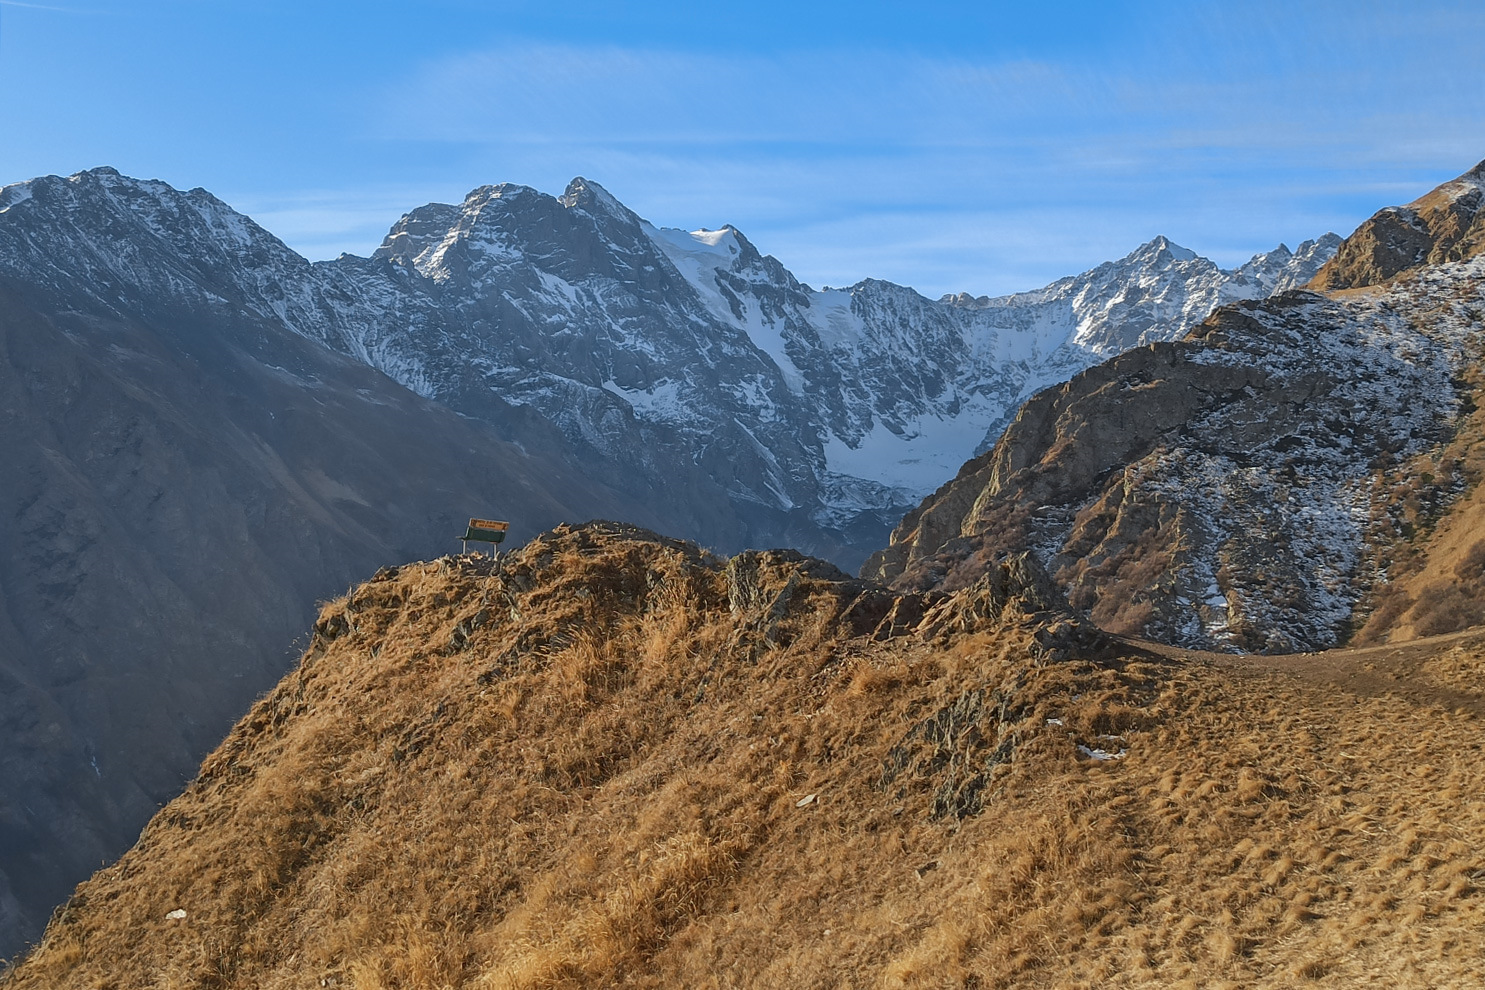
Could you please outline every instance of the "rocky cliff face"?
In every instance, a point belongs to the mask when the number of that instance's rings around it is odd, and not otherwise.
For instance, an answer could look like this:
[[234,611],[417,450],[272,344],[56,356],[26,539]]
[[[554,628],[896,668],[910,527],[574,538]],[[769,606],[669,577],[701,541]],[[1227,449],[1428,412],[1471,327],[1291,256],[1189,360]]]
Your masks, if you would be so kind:
[[1410,534],[1417,512],[1404,519],[1403,501],[1439,506],[1477,482],[1445,447],[1475,406],[1464,379],[1481,358],[1485,264],[1476,259],[1426,267],[1374,291],[1329,298],[1303,290],[1221,308],[1183,339],[1130,351],[1028,401],[993,449],[965,465],[959,476],[905,518],[887,549],[873,558],[863,573],[907,587],[955,587],[1009,548],[1033,547],[1077,607],[1109,629],[1197,647],[1279,652],[1327,647],[1345,639],[1399,539]]
[[1333,259],[1322,268],[1310,286],[1318,290],[1349,289],[1379,284],[1405,272],[1425,266],[1470,259],[1485,249],[1485,161],[1472,170],[1407,205],[1382,209],[1353,233]]

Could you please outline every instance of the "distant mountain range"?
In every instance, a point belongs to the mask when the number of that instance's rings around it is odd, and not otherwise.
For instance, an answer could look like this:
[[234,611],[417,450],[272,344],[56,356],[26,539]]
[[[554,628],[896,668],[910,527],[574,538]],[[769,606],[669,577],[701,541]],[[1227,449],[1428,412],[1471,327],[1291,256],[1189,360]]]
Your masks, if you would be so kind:
[[516,543],[562,520],[619,517],[730,552],[749,546],[794,545],[854,567],[882,543],[900,516],[993,441],[1025,396],[1133,346],[1175,338],[1221,303],[1258,297],[1308,281],[1336,248],[1335,236],[1262,255],[1232,272],[1158,238],[1125,258],[1034,292],[998,298],[929,298],[875,279],[844,289],[812,290],[732,228],[692,232],[655,228],[581,178],[556,198],[513,184],[476,189],[461,205],[427,205],[401,218],[374,257],[311,263],[210,194],[98,170],[0,188],[0,527],[0,955],[33,936],[72,883],[125,847],[241,711],[282,673],[315,605],[386,564],[447,553],[470,514],[510,516]]
[[[1029,394],[1133,346],[1175,338],[1222,303],[1263,297],[1307,282],[1336,249],[1336,235],[1263,254],[1231,272],[1159,237],[1122,259],[1031,292],[996,298],[953,296],[933,301],[899,285],[868,279],[846,289],[812,290],[732,227],[692,232],[655,228],[592,182],[576,178],[560,198],[514,184],[481,187],[458,205],[430,204],[403,216],[374,255],[311,264],[202,189],[186,193],[101,169],[64,179],[49,177],[0,190],[0,271],[29,286],[50,289],[59,304],[138,316],[180,306],[222,314],[238,309],[367,363],[412,391],[479,420],[509,404],[532,408],[558,427],[597,478],[653,504],[674,521],[673,531],[728,550],[754,545],[792,544],[855,568],[905,512],[994,440],[1012,412]],[[703,526],[690,509],[700,497],[728,506],[725,518]]]

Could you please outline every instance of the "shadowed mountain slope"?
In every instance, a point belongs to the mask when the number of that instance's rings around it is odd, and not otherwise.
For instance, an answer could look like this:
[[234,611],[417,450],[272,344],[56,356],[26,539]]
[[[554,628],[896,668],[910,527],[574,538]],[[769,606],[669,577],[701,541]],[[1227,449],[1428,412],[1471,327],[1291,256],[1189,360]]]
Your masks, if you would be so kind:
[[1012,558],[957,594],[894,595],[794,553],[746,553],[729,561],[631,528],[605,524],[554,530],[502,562],[458,557],[386,570],[323,609],[299,667],[239,723],[184,794],[157,815],[131,852],[78,888],[37,949],[0,982],[8,990],[142,986],[419,988],[878,986],[1138,987],[1467,986],[1485,977],[1474,939],[1484,920],[1481,789],[1482,643],[1461,638],[1394,662],[1387,653],[1361,656],[1387,688],[1336,680],[1324,669],[1149,652],[1098,634],[1067,615],[1032,562]]
[[648,508],[602,488],[562,454],[561,434],[528,413],[510,408],[504,431],[473,421],[419,398],[371,369],[249,317],[177,311],[152,321],[58,308],[33,290],[0,280],[0,516],[0,750],[0,943],[12,949],[38,936],[46,916],[77,880],[127,847],[156,807],[172,797],[228,725],[292,663],[291,645],[315,606],[379,564],[448,549],[469,515],[499,509],[517,520],[514,539],[595,508],[649,520]]

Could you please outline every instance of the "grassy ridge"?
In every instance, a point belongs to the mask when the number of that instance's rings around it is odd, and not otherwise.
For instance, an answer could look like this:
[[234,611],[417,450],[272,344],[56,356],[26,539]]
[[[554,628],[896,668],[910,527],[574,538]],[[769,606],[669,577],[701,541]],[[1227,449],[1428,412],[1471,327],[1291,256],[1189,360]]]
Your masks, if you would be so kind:
[[[302,663],[235,728],[184,795],[159,813],[131,852],[84,884],[53,920],[43,944],[0,981],[5,988],[354,986],[358,988],[1077,986],[1468,986],[1485,982],[1477,934],[1485,922],[1481,726],[1472,709],[1389,692],[1345,693],[1283,668],[1147,652],[1100,636],[1052,609],[1034,583],[1006,568],[954,596],[896,597],[789,554],[748,555],[728,563],[637,530],[599,525],[553,531],[496,567],[462,557],[388,571],[324,608]],[[1477,699],[1482,646],[1455,640],[1419,673]]]

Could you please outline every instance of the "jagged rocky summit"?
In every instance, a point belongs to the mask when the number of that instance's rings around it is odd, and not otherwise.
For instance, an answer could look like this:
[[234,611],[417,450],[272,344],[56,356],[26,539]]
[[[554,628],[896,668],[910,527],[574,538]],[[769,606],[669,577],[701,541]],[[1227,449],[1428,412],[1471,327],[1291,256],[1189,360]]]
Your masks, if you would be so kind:
[[[1033,547],[1072,601],[1108,629],[1194,647],[1273,652],[1313,649],[1342,643],[1362,619],[1400,547],[1426,530],[1452,500],[1478,486],[1481,466],[1468,456],[1485,327],[1485,257],[1480,256],[1480,167],[1406,207],[1382,211],[1352,235],[1306,289],[1220,308],[1183,338],[1129,351],[1029,400],[997,443],[908,515],[863,573],[905,587],[956,587],[1007,550]],[[1417,236],[1397,252],[1376,249],[1400,223]],[[1350,290],[1326,295],[1313,290],[1339,286]]]
[[[1296,255],[1281,248],[1231,273],[1159,238],[1124,259],[1034,293],[995,299],[946,298],[935,302],[892,283],[869,279],[847,289],[812,290],[732,227],[691,232],[657,228],[631,213],[596,184],[577,178],[560,198],[511,184],[475,190],[460,206],[426,206],[400,221],[370,263],[339,262],[363,280],[388,279],[388,267],[421,292],[450,326],[448,343],[435,350],[428,334],[389,332],[358,318],[344,344],[396,378],[462,409],[489,390],[539,409],[598,457],[629,463],[642,450],[657,472],[670,462],[697,466],[738,510],[746,545],[790,543],[853,567],[905,510],[993,440],[1008,413],[1035,389],[1143,340],[1173,337],[1224,300],[1256,297],[1307,280],[1330,255],[1338,238],[1306,243]],[[715,545],[712,533],[684,533]]]
[[[600,481],[656,504],[676,533],[728,551],[751,545],[795,545],[854,569],[908,509],[994,441],[1018,404],[1037,390],[1135,345],[1175,338],[1221,303],[1267,295],[1309,281],[1340,240],[1334,236],[1260,255],[1232,272],[1158,237],[1126,257],[1036,291],[997,298],[926,298],[904,287],[871,278],[846,289],[813,290],[731,227],[691,232],[654,227],[594,183],[576,178],[559,198],[511,183],[475,189],[460,205],[430,204],[402,217],[373,257],[307,263],[261,228],[200,189],[186,193],[101,169],[71,177],[39,179],[0,191],[0,264],[18,279],[119,312],[245,310],[371,365],[414,392],[481,420],[504,415],[507,404],[530,408],[557,426]],[[721,518],[694,510],[701,503],[726,506]]]

